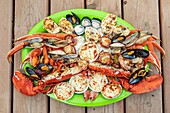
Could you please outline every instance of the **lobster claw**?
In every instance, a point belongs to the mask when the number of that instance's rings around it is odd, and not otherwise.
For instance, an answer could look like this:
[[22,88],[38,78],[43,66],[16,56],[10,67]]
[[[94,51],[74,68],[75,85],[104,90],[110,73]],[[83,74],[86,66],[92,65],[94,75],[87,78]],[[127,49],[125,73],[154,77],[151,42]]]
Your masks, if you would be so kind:
[[27,76],[19,71],[16,71],[13,77],[12,78],[13,83],[16,89],[23,94],[29,96],[33,96],[37,94],[37,92],[33,91],[33,86],[34,88],[32,81],[27,77],[25,77]]
[[127,90],[135,94],[140,94],[150,92],[154,90],[155,90],[160,87],[163,81],[163,76],[162,78],[161,74],[154,74],[156,75],[152,75],[143,79],[143,80],[138,83],[134,84],[129,84],[128,80],[124,78],[119,78],[120,81],[123,87]]

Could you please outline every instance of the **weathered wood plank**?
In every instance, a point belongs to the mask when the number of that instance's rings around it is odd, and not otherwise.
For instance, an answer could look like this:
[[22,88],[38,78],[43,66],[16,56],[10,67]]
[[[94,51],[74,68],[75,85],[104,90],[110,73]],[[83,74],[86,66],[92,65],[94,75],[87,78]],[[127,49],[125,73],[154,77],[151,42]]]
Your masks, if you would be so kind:
[[0,79],[1,86],[0,89],[1,93],[0,98],[0,112],[3,113],[11,113],[11,86],[12,88],[11,81],[11,67],[8,63],[6,56],[8,52],[11,48],[12,36],[12,8],[13,4],[12,4],[11,0],[4,0],[0,2],[0,6],[2,9],[0,11],[0,27],[1,25],[0,30],[0,63],[1,61],[0,68],[0,74],[1,72]]
[[[159,13],[158,0],[142,0],[144,1],[138,0],[128,0],[124,1],[124,19],[132,24],[136,28],[150,31],[151,32],[155,35],[159,37],[160,37],[159,22]],[[162,92],[161,88],[160,88],[155,91],[145,94],[137,95],[133,95],[126,99],[126,113],[136,112],[137,113],[162,113]],[[153,73],[157,73],[156,68],[155,70],[154,68]],[[161,54],[157,54],[158,56]],[[157,53],[159,53],[158,51]]]
[[[64,10],[76,8],[84,8],[84,0],[78,0],[80,1],[74,0],[60,0],[62,1],[56,0],[51,0],[51,14],[54,13]],[[85,108],[81,107],[77,107],[68,105],[65,104],[52,99],[50,99],[50,113],[57,113],[55,112],[62,113],[85,113]]]
[[[115,14],[120,17],[122,17],[121,10],[121,0],[87,0],[87,4],[86,2],[87,8],[94,9],[96,9],[111,13]],[[124,112],[124,106],[123,101],[120,101],[120,102],[105,106],[101,107],[92,108],[88,108],[87,111],[89,113],[109,113],[113,112],[122,113]]]
[[84,0],[59,0],[61,1],[57,0],[51,0],[51,14],[54,13],[64,10],[73,9],[84,8]]
[[163,60],[163,65],[164,81],[164,91],[163,89],[164,93],[163,97],[164,99],[164,113],[170,113],[170,106],[169,108],[170,103],[169,98],[170,100],[170,92],[169,87],[170,75],[169,77],[170,69],[169,71],[170,65],[170,48],[169,50],[170,46],[169,36],[170,32],[170,20],[169,22],[170,16],[170,1],[168,0],[160,0],[160,11],[161,21],[162,41],[162,45],[166,52],[166,56]]
[[[32,26],[42,19],[47,16],[48,12],[48,1],[46,0],[15,0],[15,38],[22,36],[22,35],[26,35]],[[48,103],[46,95],[41,94],[34,97],[29,97],[25,96],[20,93],[14,88],[14,94],[13,107],[14,113],[43,113],[48,111],[47,105]],[[14,61],[14,71],[18,70],[21,62],[21,53],[17,53],[15,56]]]

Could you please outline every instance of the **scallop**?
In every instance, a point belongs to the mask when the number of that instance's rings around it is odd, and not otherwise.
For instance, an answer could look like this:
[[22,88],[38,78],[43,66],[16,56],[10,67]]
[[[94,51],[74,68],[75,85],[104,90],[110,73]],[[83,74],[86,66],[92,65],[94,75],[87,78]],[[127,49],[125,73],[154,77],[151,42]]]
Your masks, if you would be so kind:
[[62,82],[58,84],[54,87],[53,92],[56,98],[60,100],[69,100],[72,96],[73,98],[74,93],[74,89],[72,85],[67,82]]
[[82,74],[78,74],[70,78],[69,82],[73,87],[75,91],[75,93],[79,93],[77,94],[84,93],[88,88],[88,83],[87,76]]
[[128,27],[122,25],[118,25],[113,27],[113,32],[116,34],[121,34],[121,36],[128,36],[130,33],[130,31]]
[[103,88],[108,82],[107,77],[99,72],[94,73],[96,74],[90,75],[89,80],[90,78],[89,84],[89,88],[93,91],[97,92],[101,92]]
[[85,32],[85,37],[87,42],[91,41],[98,42],[100,37],[100,34],[99,33],[95,28],[91,27],[86,27]]
[[74,29],[71,23],[65,18],[61,18],[61,19],[58,24],[61,29],[64,33],[70,34],[73,33]]
[[58,33],[62,30],[60,28],[52,19],[52,18],[47,17],[46,19],[45,17],[44,24],[44,28],[50,33],[54,33],[52,34]]
[[122,90],[122,89],[121,85],[113,84],[114,83],[110,83],[106,84],[103,88],[101,92],[102,96],[107,99],[112,99],[117,97],[121,94]]
[[116,15],[112,14],[107,14],[105,18],[103,19],[101,24],[102,32],[106,34],[110,34],[113,30],[113,29],[116,24]]

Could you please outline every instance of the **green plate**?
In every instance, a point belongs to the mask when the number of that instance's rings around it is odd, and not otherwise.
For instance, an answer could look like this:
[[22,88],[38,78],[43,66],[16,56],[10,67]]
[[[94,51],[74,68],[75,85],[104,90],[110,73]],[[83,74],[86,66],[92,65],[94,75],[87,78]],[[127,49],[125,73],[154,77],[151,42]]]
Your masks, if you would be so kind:
[[[95,100],[91,102],[90,100],[86,101],[86,102],[84,101],[83,94],[74,94],[74,96],[70,99],[66,101],[64,101],[58,100],[59,101],[68,104],[78,106],[84,106],[88,107],[101,106],[111,104],[119,101],[122,100],[127,97],[131,95],[131,93],[123,89],[121,95],[114,99],[105,99],[100,93],[98,96]],[[56,13],[50,16],[57,24],[62,17],[66,17],[67,14],[71,14],[71,12],[73,12],[78,15],[81,20],[84,16],[87,16],[91,18],[96,17],[94,18],[98,18],[102,20],[102,19],[109,13],[96,10],[86,9],[74,9],[70,10],[67,10]],[[39,33],[43,32],[47,32],[43,27],[43,20],[42,20],[36,24],[30,31],[29,34]],[[118,17],[117,19],[117,23],[118,25],[120,24],[129,27],[129,29],[135,29],[134,27],[124,20]],[[23,49],[22,50],[22,60],[24,59],[27,54],[31,51],[31,49],[25,48]],[[56,100],[58,99],[55,98],[54,94],[48,94],[48,96]]]

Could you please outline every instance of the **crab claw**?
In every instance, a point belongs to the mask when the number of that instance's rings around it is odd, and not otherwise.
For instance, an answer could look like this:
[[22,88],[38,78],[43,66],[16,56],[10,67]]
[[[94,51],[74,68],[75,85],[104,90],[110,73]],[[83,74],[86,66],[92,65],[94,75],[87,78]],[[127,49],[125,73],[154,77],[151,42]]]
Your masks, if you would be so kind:
[[33,96],[37,94],[37,92],[34,92],[33,89],[33,84],[31,80],[27,77],[25,76],[27,75],[25,75],[19,71],[16,71],[13,77],[12,78],[13,83],[16,89],[23,94],[29,96]]

